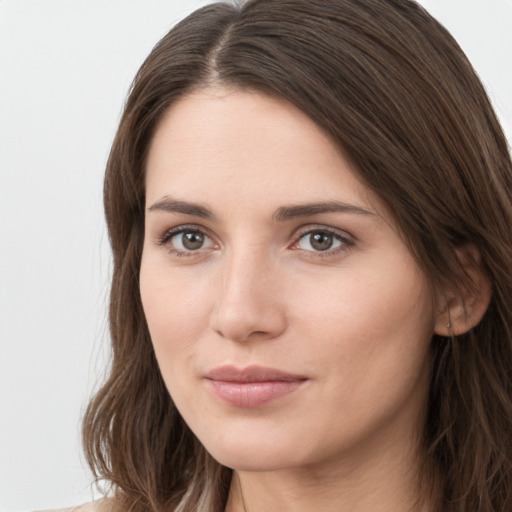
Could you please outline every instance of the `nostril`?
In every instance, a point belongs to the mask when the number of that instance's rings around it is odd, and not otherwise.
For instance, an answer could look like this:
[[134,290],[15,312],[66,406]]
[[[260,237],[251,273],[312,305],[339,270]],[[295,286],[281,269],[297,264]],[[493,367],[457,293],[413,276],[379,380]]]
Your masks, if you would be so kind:
[[269,304],[265,301],[264,303],[258,303],[254,302],[242,305],[240,302],[232,302],[220,304],[216,312],[213,316],[213,329],[222,337],[226,339],[238,342],[245,342],[251,340],[259,340],[275,338],[281,334],[286,327],[286,321],[285,316],[279,307]]
[[281,298],[277,288],[278,279],[270,280],[269,262],[260,252],[247,249],[247,244],[239,244],[243,247],[237,250],[233,248],[223,262],[224,266],[218,275],[219,281],[216,290],[217,294],[211,317],[212,321],[211,327],[216,333],[226,339],[239,342],[251,340],[259,340],[275,338],[286,328],[286,320],[283,307],[287,304],[287,299]]

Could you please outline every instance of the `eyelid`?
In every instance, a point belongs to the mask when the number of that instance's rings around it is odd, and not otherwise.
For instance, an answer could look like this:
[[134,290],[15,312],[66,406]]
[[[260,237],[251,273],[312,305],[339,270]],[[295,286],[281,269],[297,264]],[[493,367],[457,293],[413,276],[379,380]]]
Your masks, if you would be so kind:
[[[163,246],[168,246],[167,249],[171,254],[178,256],[196,256],[203,253],[207,250],[218,247],[219,245],[214,236],[212,236],[208,230],[202,226],[195,224],[181,224],[164,231],[163,234],[157,236],[155,241],[156,245]],[[207,247],[194,250],[183,251],[175,247],[170,247],[170,242],[174,236],[178,235],[185,232],[195,232],[200,233],[212,241],[213,247]]]
[[[329,226],[318,224],[314,225],[307,225],[300,228],[294,233],[294,240],[289,249],[302,251],[313,257],[321,257],[332,256],[338,253],[348,252],[356,243],[358,239],[346,231]],[[343,243],[342,245],[334,248],[323,251],[314,251],[300,248],[298,245],[301,239],[316,232],[322,232],[331,235]]]
[[[309,224],[301,227],[294,232],[292,244],[288,246],[289,249],[300,251],[312,257],[323,257],[332,256],[338,253],[346,252],[354,246],[357,240],[354,236],[344,230],[321,224]],[[188,231],[200,233],[212,241],[212,246],[193,250],[188,250],[184,251],[174,247],[166,247],[171,254],[179,256],[197,256],[204,253],[205,250],[218,249],[220,245],[215,236],[210,233],[210,231],[203,226],[196,224],[181,224],[165,230],[162,234],[157,236],[155,241],[156,245],[163,246],[168,246],[171,239],[177,235]],[[323,251],[319,251],[304,249],[298,246],[302,238],[316,232],[322,232],[331,235],[341,242],[341,246]]]

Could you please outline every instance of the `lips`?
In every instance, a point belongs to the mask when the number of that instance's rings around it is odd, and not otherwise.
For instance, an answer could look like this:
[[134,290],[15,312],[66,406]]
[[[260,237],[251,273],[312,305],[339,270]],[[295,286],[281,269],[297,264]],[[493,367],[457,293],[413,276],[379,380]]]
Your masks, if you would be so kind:
[[308,380],[305,376],[296,375],[270,368],[252,366],[241,369],[231,366],[224,366],[213,370],[205,376],[208,387],[216,397],[226,404],[243,408],[253,408],[262,406],[286,396],[300,388]]

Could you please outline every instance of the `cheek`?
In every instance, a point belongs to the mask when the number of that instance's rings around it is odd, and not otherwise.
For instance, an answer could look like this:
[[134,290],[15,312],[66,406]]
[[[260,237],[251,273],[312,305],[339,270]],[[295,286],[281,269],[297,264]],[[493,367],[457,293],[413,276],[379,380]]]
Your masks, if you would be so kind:
[[[306,281],[302,290],[297,290],[293,297],[297,328],[300,332],[296,339],[310,341],[297,344],[293,351],[295,356],[314,370],[322,387],[321,399],[325,410],[329,411],[332,439],[339,440],[340,432],[352,439],[377,425],[381,425],[410,406],[408,421],[413,422],[424,406],[427,391],[430,360],[429,350],[434,324],[430,286],[427,279],[415,266],[401,266],[392,273],[370,272],[359,273],[354,269],[341,280],[330,280],[308,287]],[[307,295],[309,300],[300,300]],[[314,417],[313,408],[309,413]]]
[[295,320],[306,334],[305,338],[317,340],[313,356],[338,362],[341,367],[355,377],[349,381],[357,385],[360,380],[356,373],[361,373],[367,381],[369,374],[385,378],[384,369],[399,371],[401,365],[405,368],[421,365],[425,359],[434,326],[433,302],[429,282],[413,261],[404,259],[389,265],[389,270],[384,261],[379,265],[367,265],[363,271],[356,269],[343,269],[338,280],[333,278],[312,282],[302,281],[300,286],[296,286],[292,297]]
[[154,348],[160,365],[172,363],[179,356],[187,357],[187,352],[192,351],[194,342],[198,340],[208,324],[211,305],[207,285],[196,276],[190,276],[187,272],[175,273],[152,264],[143,258],[140,276],[140,288],[143,307]]

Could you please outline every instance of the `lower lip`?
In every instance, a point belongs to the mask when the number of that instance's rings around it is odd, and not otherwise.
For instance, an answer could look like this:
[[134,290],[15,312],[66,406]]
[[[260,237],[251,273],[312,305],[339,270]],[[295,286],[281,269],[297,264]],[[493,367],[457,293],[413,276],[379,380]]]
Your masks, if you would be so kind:
[[207,380],[215,395],[219,397],[222,401],[230,405],[243,408],[255,408],[275,401],[297,390],[305,381],[303,380],[279,381],[247,382],[236,382],[213,380]]

